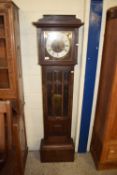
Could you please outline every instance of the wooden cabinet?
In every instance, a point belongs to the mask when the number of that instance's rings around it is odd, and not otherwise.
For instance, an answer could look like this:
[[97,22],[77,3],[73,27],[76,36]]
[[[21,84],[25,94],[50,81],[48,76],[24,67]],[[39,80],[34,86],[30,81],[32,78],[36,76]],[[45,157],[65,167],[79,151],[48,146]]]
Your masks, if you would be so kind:
[[22,84],[22,75],[21,64],[20,45],[19,22],[18,11],[18,7],[10,1],[0,1],[0,99],[11,99],[15,108],[18,111],[16,112],[20,111],[21,107],[22,104],[23,106],[24,101],[23,97]]
[[21,63],[20,42],[19,21],[19,10],[18,8],[12,1],[8,0],[0,0],[0,99],[1,101],[10,100],[12,108],[13,126],[13,149],[16,151],[14,155],[15,155],[16,161],[14,162],[18,165],[19,169],[16,170],[20,172],[21,175],[22,175],[24,170],[24,166],[26,157],[27,150],[26,135],[25,127],[24,110],[24,98],[23,91],[22,70]]
[[92,141],[91,146],[91,151],[96,164],[97,168],[101,169],[104,168],[117,168],[117,7],[115,7],[108,10],[107,14],[106,29],[105,33],[104,44],[102,60],[102,65],[101,69],[100,82],[98,96],[97,104],[96,115],[94,126]]

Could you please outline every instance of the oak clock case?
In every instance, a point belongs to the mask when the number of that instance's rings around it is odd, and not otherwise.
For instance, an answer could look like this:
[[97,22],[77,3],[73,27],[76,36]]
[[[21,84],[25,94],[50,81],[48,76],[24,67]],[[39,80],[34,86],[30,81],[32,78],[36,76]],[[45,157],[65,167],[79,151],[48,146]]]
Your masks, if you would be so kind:
[[44,124],[44,138],[41,142],[40,153],[42,162],[51,162],[70,161],[74,161],[74,145],[73,140],[71,137],[72,108],[73,92],[74,65],[77,63],[77,51],[78,29],[82,24],[80,20],[75,17],[75,15],[44,15],[42,19],[33,24],[37,27],[37,31],[39,54],[39,64],[42,65],[42,78],[43,100]]

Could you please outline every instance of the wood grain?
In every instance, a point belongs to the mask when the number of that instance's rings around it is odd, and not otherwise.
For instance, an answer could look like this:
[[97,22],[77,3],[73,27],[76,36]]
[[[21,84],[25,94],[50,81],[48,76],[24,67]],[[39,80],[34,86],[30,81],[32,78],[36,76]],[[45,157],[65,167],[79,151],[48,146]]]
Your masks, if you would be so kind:
[[105,34],[103,51],[101,71],[99,88],[97,104],[95,121],[94,125],[92,141],[91,146],[91,151],[95,161],[97,168],[101,169],[106,168],[117,168],[117,116],[117,7],[113,8],[111,8],[107,13],[106,29]]

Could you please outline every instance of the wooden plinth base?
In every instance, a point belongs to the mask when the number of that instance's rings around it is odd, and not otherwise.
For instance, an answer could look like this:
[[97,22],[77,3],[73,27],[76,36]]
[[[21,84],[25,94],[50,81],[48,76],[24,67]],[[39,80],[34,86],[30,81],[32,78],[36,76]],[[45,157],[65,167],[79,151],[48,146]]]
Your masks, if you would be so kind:
[[42,139],[41,144],[40,153],[41,161],[44,162],[69,162],[74,161],[74,146],[72,138],[71,140],[69,143],[61,144],[48,144],[43,140],[45,139]]
[[[96,152],[94,152],[94,150],[91,150],[92,158],[93,158],[97,170],[105,170],[105,169],[117,169],[117,161],[107,162],[106,161],[102,163],[99,160],[98,156],[96,155]],[[97,157],[96,157],[97,156]]]
[[[117,159],[116,159],[112,157],[111,156],[110,160],[108,155],[109,155],[108,147],[107,147],[108,145],[106,145],[106,149],[105,150],[105,145],[102,144],[101,139],[99,139],[99,137],[95,132],[92,138],[91,147],[90,149],[92,156],[93,159],[97,170],[113,169],[117,169]],[[112,153],[110,153],[112,156],[116,156],[116,154]]]

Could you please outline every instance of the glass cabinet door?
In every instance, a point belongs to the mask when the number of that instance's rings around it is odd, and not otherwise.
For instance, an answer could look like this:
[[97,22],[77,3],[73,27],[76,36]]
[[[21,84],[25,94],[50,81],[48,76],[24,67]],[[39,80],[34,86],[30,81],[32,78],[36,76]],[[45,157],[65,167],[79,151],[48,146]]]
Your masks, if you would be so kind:
[[8,65],[7,54],[7,47],[6,32],[5,17],[4,15],[0,14],[0,89],[5,89],[10,88],[9,75]]
[[73,85],[70,85],[72,80],[71,79],[71,67],[67,68],[57,67],[57,68],[53,66],[53,68],[47,67],[45,70],[45,80],[46,94],[47,114],[48,117],[67,117],[69,115],[69,111],[71,107],[70,105],[71,101],[70,97],[72,93],[72,89],[71,86]]
[[4,15],[0,15],[0,36],[4,36],[5,34],[5,26]]

